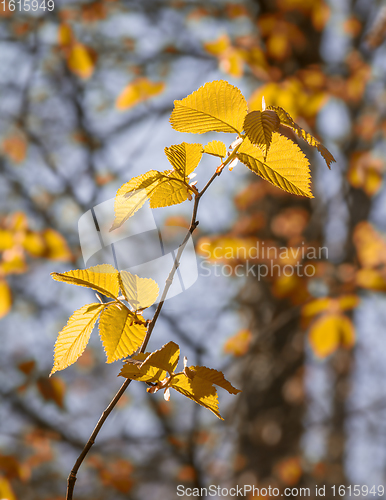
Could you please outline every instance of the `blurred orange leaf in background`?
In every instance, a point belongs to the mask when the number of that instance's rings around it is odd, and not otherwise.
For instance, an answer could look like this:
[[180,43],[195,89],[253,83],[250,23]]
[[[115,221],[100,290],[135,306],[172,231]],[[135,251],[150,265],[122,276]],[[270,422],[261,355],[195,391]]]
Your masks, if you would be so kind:
[[355,344],[355,333],[353,324],[347,317],[342,314],[324,314],[312,324],[309,334],[309,338],[310,344],[314,352],[318,357],[323,358],[328,356],[337,350],[339,346],[350,348]]
[[234,356],[241,356],[245,354],[249,349],[250,344],[252,339],[252,335],[251,330],[243,329],[227,340],[224,346],[224,352],[228,354],[232,354]]
[[4,139],[1,146],[2,153],[10,160],[15,163],[20,163],[24,161],[26,157],[28,145],[23,133],[16,131],[7,135]]
[[69,69],[78,76],[83,79],[87,79],[91,77],[94,71],[95,65],[94,57],[92,53],[88,47],[80,43],[76,43],[71,46],[67,62]]
[[276,467],[277,471],[277,474],[283,483],[287,485],[292,486],[298,483],[302,475],[302,471],[300,459],[297,457],[290,457],[292,458],[287,458],[279,462]]
[[49,377],[51,378],[44,377],[40,377],[37,381],[37,386],[40,393],[46,401],[53,401],[59,408],[64,409],[64,399],[65,391],[66,387],[64,382],[61,378],[57,377]]
[[116,108],[120,110],[125,110],[151,98],[159,94],[164,90],[165,84],[162,82],[153,82],[145,78],[138,78],[125,87],[121,93],[118,97],[116,101]]

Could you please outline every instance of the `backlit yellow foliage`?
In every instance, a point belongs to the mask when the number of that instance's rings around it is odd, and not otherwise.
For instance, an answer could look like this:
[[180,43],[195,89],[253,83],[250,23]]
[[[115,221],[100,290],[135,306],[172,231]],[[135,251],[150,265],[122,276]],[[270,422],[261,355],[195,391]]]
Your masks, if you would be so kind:
[[222,373],[216,370],[201,366],[185,366],[182,372],[175,373],[180,353],[179,346],[173,342],[169,342],[160,349],[150,354],[142,355],[136,355],[126,362],[120,373],[121,376],[135,380],[149,382],[153,384],[147,391],[153,393],[161,389],[165,391],[165,400],[169,400],[169,390],[172,388],[213,412],[218,418],[222,419],[218,409],[218,399],[215,385],[223,388],[231,394],[236,394],[240,392],[239,390],[234,388],[224,377]]

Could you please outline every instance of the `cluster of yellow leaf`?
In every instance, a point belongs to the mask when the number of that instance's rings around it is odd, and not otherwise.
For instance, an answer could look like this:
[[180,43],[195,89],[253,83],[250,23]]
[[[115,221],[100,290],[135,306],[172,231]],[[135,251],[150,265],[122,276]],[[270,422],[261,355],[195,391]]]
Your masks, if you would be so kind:
[[[328,165],[335,160],[329,151],[315,138],[296,124],[289,115],[281,107],[271,106],[261,111],[248,112],[247,102],[239,89],[224,81],[215,81],[206,84],[180,101],[175,101],[170,121],[174,129],[181,132],[199,133],[212,132],[224,132],[237,134],[239,139],[224,164],[234,159],[238,159],[254,172],[272,184],[290,193],[309,197],[313,197],[309,187],[310,177],[308,160],[298,146],[282,134],[284,129],[289,129],[319,151]],[[118,190],[115,201],[115,220],[111,230],[119,227],[130,217],[149,199],[151,208],[168,206],[180,203],[198,193],[194,185],[189,184],[189,177],[200,162],[203,152],[224,159],[228,150],[222,141],[212,141],[204,147],[200,144],[190,144],[184,143],[165,148],[165,152],[174,169],[162,172],[153,170],[132,179]]]
[[131,355],[140,348],[147,332],[147,323],[138,312],[152,305],[158,297],[159,287],[153,279],[141,278],[126,271],[118,271],[111,265],[105,264],[96,266],[83,270],[75,270],[62,273],[52,273],[53,280],[90,288],[112,299],[110,302],[88,304],[75,311],[59,334],[55,346],[54,365],[51,373],[61,370],[74,363],[83,352],[87,344],[96,321],[99,317],[99,331],[106,354],[108,363]]
[[281,108],[274,105],[260,111],[253,111],[249,113],[246,101],[239,89],[224,81],[216,81],[207,84],[180,101],[175,101],[170,121],[174,129],[183,132],[202,133],[211,131],[236,133],[243,140],[236,153],[236,157],[253,171],[268,181],[286,191],[311,197],[309,189],[309,163],[297,145],[282,135],[283,127],[290,129],[309,144],[317,148],[324,158],[328,166],[334,161],[333,157],[319,141],[296,124],[288,114]]
[[213,412],[218,418],[222,419],[218,407],[218,400],[217,391],[214,385],[224,388],[231,394],[236,394],[242,391],[233,387],[224,377],[222,372],[202,366],[187,366],[185,358],[183,371],[175,373],[180,354],[179,346],[173,342],[169,342],[160,349],[151,353],[143,353],[132,356],[124,365],[120,373],[123,377],[134,380],[145,382],[152,386],[147,391],[153,393],[159,390],[164,390],[164,396],[167,401],[170,399],[170,388],[174,389],[188,398]]
[[315,316],[320,316],[312,323],[309,334],[310,345],[317,356],[323,358],[330,355],[337,350],[339,346],[350,348],[355,344],[355,332],[353,324],[349,318],[343,313],[356,307],[360,301],[357,295],[343,295],[336,299],[327,297],[316,299],[303,306],[302,311],[302,319],[308,321]]
[[66,261],[71,259],[72,255],[63,237],[56,231],[52,229],[48,229],[41,231],[33,231],[29,229],[27,218],[23,212],[17,212],[0,222],[0,318],[6,315],[10,310],[12,303],[11,291],[5,278],[8,275],[26,272],[28,268],[26,260],[27,255],[34,257],[46,258],[51,260]]
[[66,59],[69,70],[81,78],[86,79],[91,77],[95,68],[96,55],[94,51],[77,40],[71,28],[68,24],[63,23],[59,26],[58,39],[59,44]]

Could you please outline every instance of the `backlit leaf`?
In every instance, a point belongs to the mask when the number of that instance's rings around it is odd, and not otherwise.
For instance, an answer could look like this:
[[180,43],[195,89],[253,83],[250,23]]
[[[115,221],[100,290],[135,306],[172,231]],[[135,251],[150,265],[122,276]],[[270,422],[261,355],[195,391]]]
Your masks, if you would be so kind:
[[[141,345],[146,334],[146,326],[135,321],[135,319],[128,309],[119,303],[113,303],[105,308],[101,315],[99,323],[99,330],[102,342],[104,346],[107,357],[107,364],[122,358],[132,355]],[[142,320],[140,316],[137,317]]]
[[208,368],[204,366],[189,366],[189,372],[193,374],[194,378],[199,377],[206,381],[216,385],[226,390],[231,394],[236,394],[242,391],[233,387],[231,383],[227,380],[225,378],[222,372],[214,369]]
[[149,366],[158,368],[169,372],[170,374],[174,372],[177,366],[179,358],[180,352],[179,346],[171,341],[166,344],[160,349],[155,351],[149,355],[143,363],[142,367]]
[[170,117],[170,121],[174,129],[181,132],[202,133],[213,131],[222,132],[227,132],[240,134],[242,132],[244,119],[247,112],[247,104],[243,96],[238,88],[231,85],[227,82],[222,80],[208,83],[182,100],[178,101],[174,101],[174,109]]
[[225,157],[227,153],[227,149],[224,143],[220,141],[214,140],[210,142],[204,147],[204,153],[205,153],[222,158],[226,158]]
[[120,279],[122,292],[126,299],[135,310],[144,309],[152,305],[158,297],[159,292],[159,288],[157,284],[154,280],[146,278],[141,278],[126,271],[121,271],[119,275]]
[[150,198],[150,208],[157,208],[169,206],[182,203],[188,199],[189,189],[187,185],[182,180],[178,174],[174,174],[171,170],[169,176],[165,177],[160,184],[159,188],[155,189]]
[[124,377],[130,379],[146,382],[151,382],[155,383],[161,381],[167,377],[167,371],[159,368],[148,365],[143,366],[143,361],[152,353],[140,353],[133,356],[128,360],[124,364],[119,375]]
[[111,298],[117,298],[119,294],[119,287],[118,272],[111,264],[104,264],[100,265],[97,265],[84,270],[74,270],[63,273],[50,273],[54,280],[91,288]]
[[113,230],[119,227],[141,207],[164,178],[164,174],[155,170],[151,170],[146,173],[132,179],[121,186],[116,195],[114,204],[115,216],[115,220],[110,230]]
[[172,378],[170,387],[171,387],[190,399],[213,412],[217,417],[223,420],[219,412],[218,405],[218,398],[216,388],[211,383],[204,380],[197,376],[190,380],[185,374],[182,374]]
[[91,333],[98,317],[104,306],[103,304],[96,303],[86,305],[76,311],[69,319],[66,326],[62,329],[58,336],[55,346],[54,361],[54,365],[51,372],[51,375],[57,371],[64,369],[75,362],[83,352],[88,342]]
[[310,179],[309,162],[300,148],[291,141],[278,133],[273,133],[272,142],[265,161],[262,151],[254,145],[250,143],[249,139],[245,139],[238,150],[237,155],[240,161],[246,165],[255,173],[272,184],[290,193],[303,196],[313,197],[309,187]]
[[182,144],[169,146],[165,148],[165,153],[174,170],[183,180],[194,171],[201,159],[203,151],[203,146],[197,143],[193,144],[183,142]]
[[[134,178],[120,188],[117,193],[114,204],[115,214],[115,220],[110,230],[111,231],[119,227],[140,208],[141,208],[147,199],[150,199],[150,208],[156,208],[163,207],[181,203],[189,197],[189,188],[185,178],[181,175],[181,171],[171,170],[160,172],[152,170],[144,174]],[[190,169],[192,164],[189,160],[185,168]]]
[[266,110],[274,110],[279,118],[281,124],[292,129],[297,135],[303,139],[310,145],[316,148],[320,153],[324,159],[328,167],[330,168],[331,163],[336,161],[331,153],[315,138],[310,134],[304,130],[298,125],[294,122],[292,118],[283,108],[274,106],[268,106]]
[[262,151],[265,158],[271,143],[273,131],[274,132],[278,130],[280,122],[279,118],[275,112],[270,110],[266,110],[262,111],[252,111],[246,115],[244,123],[244,130],[251,143],[257,145]]

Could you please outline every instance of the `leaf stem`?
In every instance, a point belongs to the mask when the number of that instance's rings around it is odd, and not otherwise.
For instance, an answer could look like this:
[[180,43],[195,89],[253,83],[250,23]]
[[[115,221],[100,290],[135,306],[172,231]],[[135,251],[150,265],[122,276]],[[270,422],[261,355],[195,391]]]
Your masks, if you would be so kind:
[[[182,242],[179,247],[170,272],[166,281],[161,298],[153,317],[148,327],[147,332],[140,349],[140,353],[144,353],[167,296],[169,290],[173,281],[174,275],[180,264],[180,259],[187,243],[190,237],[198,225],[197,215],[199,203],[201,198],[216,178],[221,174],[222,170],[218,171],[215,172],[201,191],[195,194],[193,211],[190,226]],[[131,382],[131,379],[126,379],[112,400],[103,412],[85,446],[76,461],[68,477],[67,486],[66,500],[73,500],[73,496],[74,488],[77,477],[77,473],[84,459],[95,442],[96,438],[104,423],[120,399]],[[236,148],[223,164],[225,166],[233,159]]]

